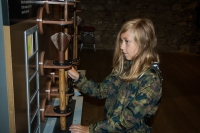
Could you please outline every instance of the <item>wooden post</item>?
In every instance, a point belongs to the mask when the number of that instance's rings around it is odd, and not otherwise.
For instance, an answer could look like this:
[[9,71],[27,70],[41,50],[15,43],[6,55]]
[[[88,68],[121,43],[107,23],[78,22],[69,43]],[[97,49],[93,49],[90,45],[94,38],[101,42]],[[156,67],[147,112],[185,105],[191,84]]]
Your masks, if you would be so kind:
[[[63,111],[61,110],[65,111],[66,109],[66,103],[65,94],[66,90],[65,85],[65,69],[59,69],[59,91],[60,105],[60,110]],[[61,130],[66,130],[66,118],[65,116],[61,116],[60,119]]]
[[[66,79],[67,78],[66,75],[65,69],[60,69],[59,72],[59,90],[60,106],[60,110],[66,110],[66,103],[69,103],[67,102],[66,101],[66,92],[67,90],[65,89],[68,89]],[[66,118],[65,116],[61,116],[60,119],[60,126],[61,130],[66,130]],[[69,6],[65,5],[64,10],[64,20],[67,21],[68,11],[68,7]],[[68,59],[68,50],[67,48],[65,52],[65,57],[63,58]],[[64,29],[64,32],[67,33],[67,31],[68,30]]]

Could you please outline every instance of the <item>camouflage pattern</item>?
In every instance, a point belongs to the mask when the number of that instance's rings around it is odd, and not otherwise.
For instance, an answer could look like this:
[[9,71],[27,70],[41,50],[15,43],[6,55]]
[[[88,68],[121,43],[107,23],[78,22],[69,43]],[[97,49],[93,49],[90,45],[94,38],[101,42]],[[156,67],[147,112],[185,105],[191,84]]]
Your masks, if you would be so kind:
[[139,76],[135,81],[129,82],[122,81],[112,73],[104,79],[104,81],[100,83],[96,83],[92,81],[87,79],[84,75],[80,75],[78,81],[74,82],[79,88],[81,92],[88,94],[90,96],[100,99],[106,98],[105,109],[104,108],[105,116],[105,120],[97,122],[89,126],[90,133],[123,133],[121,132],[128,133],[147,133],[151,131],[151,127],[147,124],[150,117],[153,117],[155,113],[158,108],[162,92],[162,77],[160,76],[160,72],[157,64],[153,64],[146,72]]

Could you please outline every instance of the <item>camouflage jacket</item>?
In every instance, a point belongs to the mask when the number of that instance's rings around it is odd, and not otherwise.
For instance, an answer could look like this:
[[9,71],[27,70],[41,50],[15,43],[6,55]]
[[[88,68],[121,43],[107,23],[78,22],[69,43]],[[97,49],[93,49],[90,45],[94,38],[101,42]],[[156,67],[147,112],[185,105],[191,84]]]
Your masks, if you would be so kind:
[[147,133],[150,132],[151,128],[148,124],[149,118],[153,116],[158,108],[160,99],[161,98],[162,90],[161,83],[162,85],[162,80],[158,66],[155,64],[145,72],[141,75],[135,80],[131,82],[124,82],[119,79],[112,73],[104,79],[104,81],[100,83],[96,83],[92,81],[87,79],[84,75],[80,75],[78,80],[74,83],[79,87],[80,91],[94,97],[101,99],[106,97],[106,101],[104,111],[105,115],[105,119],[90,125],[89,129],[90,133],[134,133],[143,132]]

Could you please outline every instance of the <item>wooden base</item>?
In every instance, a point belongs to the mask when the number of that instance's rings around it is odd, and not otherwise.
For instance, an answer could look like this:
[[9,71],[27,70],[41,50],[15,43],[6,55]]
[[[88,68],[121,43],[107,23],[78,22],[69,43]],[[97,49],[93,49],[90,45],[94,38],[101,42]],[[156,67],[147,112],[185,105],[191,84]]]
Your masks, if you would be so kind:
[[[64,130],[64,131],[60,129],[60,121],[59,117],[45,117],[45,120],[41,122],[41,133],[72,133],[69,131],[69,127],[73,124],[81,124],[82,114],[83,97],[81,96],[77,96],[73,97],[73,100],[71,104],[70,105],[71,109],[72,107],[72,112],[69,116],[65,117],[67,118],[66,126],[66,130]],[[54,106],[59,104],[59,100],[60,99],[56,98],[51,100],[53,101],[50,103],[53,107],[54,104]]]
[[50,73],[50,70],[48,74],[45,70],[47,70],[44,68],[51,69],[71,69],[72,65],[64,66],[56,66],[53,64],[54,60],[46,60],[45,55],[45,51],[42,51],[39,56],[39,67],[40,75],[44,76],[48,75],[52,75]]
[[47,99],[45,98],[41,100],[40,115],[41,113],[41,121],[44,121],[45,120],[45,116],[56,116],[60,117],[63,116],[67,116],[71,114],[71,111],[67,110],[67,113],[63,114],[57,113],[54,112],[55,106],[51,105],[46,105]]
[[[54,82],[51,80],[50,79],[47,83],[45,88],[42,88],[42,90],[40,94],[46,97],[48,101],[51,101],[51,98],[54,97],[59,97],[59,86],[55,86],[55,84],[51,84]],[[74,91],[72,92],[66,92],[66,93],[65,97],[69,97],[74,95]]]
[[[62,25],[69,25],[73,24],[73,20],[64,20],[66,19],[53,20],[43,19],[44,15],[43,14],[44,7],[40,7],[39,9],[38,7],[37,16],[37,17],[36,21],[38,26],[39,32],[40,34],[44,34],[43,28],[43,24],[47,24]],[[46,9],[46,13],[48,14],[50,13],[48,9]],[[48,7],[48,3],[46,2],[44,6],[47,7]]]
[[[59,72],[55,71],[56,68],[56,70],[59,69],[71,69],[72,66],[76,66],[80,64],[80,58],[69,59],[70,65],[66,66],[57,66],[53,64],[54,60],[47,60],[45,56],[45,51],[41,51],[43,52],[40,52],[39,59],[39,71],[41,76],[43,76],[52,77],[54,82],[55,80],[55,78],[59,77],[58,74],[58,73]],[[54,70],[55,72],[52,72],[53,68]]]

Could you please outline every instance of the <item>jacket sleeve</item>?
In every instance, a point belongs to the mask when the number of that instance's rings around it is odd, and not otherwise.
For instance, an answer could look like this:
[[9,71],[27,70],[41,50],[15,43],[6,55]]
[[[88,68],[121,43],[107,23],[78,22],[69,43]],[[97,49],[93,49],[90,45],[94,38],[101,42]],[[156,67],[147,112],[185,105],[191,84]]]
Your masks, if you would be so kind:
[[[123,106],[119,106],[116,111],[119,110],[120,113],[117,114],[117,113],[108,119],[90,125],[90,133],[98,133],[111,132],[118,133],[125,132],[131,129],[131,132],[143,129],[141,127],[143,121],[144,124],[144,118],[156,105],[161,96],[161,92],[160,81],[157,79],[148,79],[150,78],[143,80],[138,87],[138,91],[133,93],[128,96],[127,101],[128,102],[122,103],[119,102],[124,101],[123,99],[116,104],[118,104],[125,105]],[[134,89],[135,85],[129,84],[130,89]]]
[[98,83],[96,83],[91,80],[88,80],[85,76],[80,74],[79,77],[78,81],[74,82],[75,84],[81,92],[93,97],[95,97],[99,99],[102,99],[107,97],[107,94],[108,90],[111,86],[110,83],[111,85],[112,76],[110,75],[106,77],[103,81],[104,82]]

